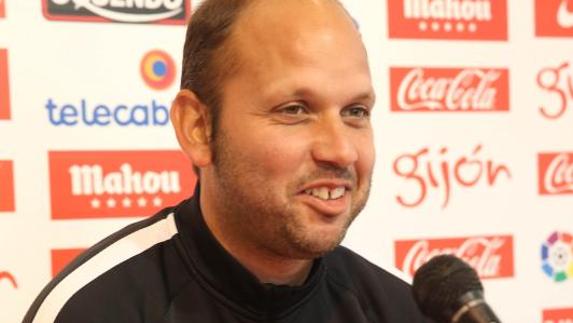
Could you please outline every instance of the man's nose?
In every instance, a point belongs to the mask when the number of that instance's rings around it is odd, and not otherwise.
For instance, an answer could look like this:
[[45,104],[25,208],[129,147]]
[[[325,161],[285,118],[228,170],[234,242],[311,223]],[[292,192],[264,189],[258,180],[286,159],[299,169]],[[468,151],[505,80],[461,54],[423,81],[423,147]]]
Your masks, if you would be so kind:
[[331,122],[333,121],[326,121],[317,126],[312,154],[315,161],[331,164],[340,167],[346,167],[352,165],[358,158],[358,153],[356,143],[352,140],[351,131],[348,126],[341,121]]

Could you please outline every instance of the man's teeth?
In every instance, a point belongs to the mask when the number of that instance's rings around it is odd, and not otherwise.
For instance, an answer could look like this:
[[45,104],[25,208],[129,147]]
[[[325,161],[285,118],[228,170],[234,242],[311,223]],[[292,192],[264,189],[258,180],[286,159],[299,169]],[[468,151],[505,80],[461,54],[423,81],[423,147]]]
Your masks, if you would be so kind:
[[316,188],[310,189],[305,190],[305,193],[313,196],[323,200],[329,200],[338,199],[342,197],[345,193],[346,190],[345,187],[337,187],[333,189],[330,189],[326,187],[320,187]]

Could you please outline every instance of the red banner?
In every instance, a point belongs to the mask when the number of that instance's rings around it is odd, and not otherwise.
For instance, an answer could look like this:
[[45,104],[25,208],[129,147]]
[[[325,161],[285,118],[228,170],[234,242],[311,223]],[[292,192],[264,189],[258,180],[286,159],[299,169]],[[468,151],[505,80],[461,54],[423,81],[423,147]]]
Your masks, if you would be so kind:
[[63,152],[49,152],[49,163],[52,219],[61,219],[111,217],[149,216],[163,208],[178,203],[192,194],[196,179],[190,162],[181,151],[63,151]]

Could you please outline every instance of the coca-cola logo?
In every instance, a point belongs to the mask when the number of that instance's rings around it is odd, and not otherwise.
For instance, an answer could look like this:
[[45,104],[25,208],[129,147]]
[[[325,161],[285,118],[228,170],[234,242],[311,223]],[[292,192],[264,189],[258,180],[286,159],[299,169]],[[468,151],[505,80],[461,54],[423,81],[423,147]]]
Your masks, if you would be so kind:
[[542,153],[538,154],[538,177],[538,181],[539,193],[542,195],[567,194],[573,194],[573,153],[563,153]]
[[510,277],[514,276],[513,244],[513,237],[508,235],[501,235],[497,236],[489,236],[433,239],[407,240],[395,241],[395,264],[400,270],[413,276],[417,269],[435,256],[446,254],[454,255],[462,259],[475,269],[480,277],[486,279],[493,278]]
[[540,70],[537,76],[537,83],[542,90],[551,95],[549,103],[541,105],[539,109],[541,114],[546,118],[551,119],[557,119],[561,117],[567,109],[573,102],[573,72],[568,62],[565,62],[556,67],[547,67]]
[[569,0],[535,0],[535,28],[536,36],[545,37],[543,36],[556,37],[573,37],[573,1]]
[[509,111],[509,73],[507,69],[478,68],[440,68],[403,67],[390,69],[390,77],[392,104],[391,109],[395,111],[408,112],[484,112]]
[[44,16],[49,20],[62,21],[114,22],[127,23],[135,23],[137,24],[148,23],[179,25],[184,25],[191,12],[191,5],[189,0],[142,0],[136,1],[114,0],[43,0],[42,3]]
[[388,12],[389,34],[390,38],[429,39],[474,40],[507,40],[507,5],[506,0],[388,0]]
[[442,191],[442,208],[447,208],[455,188],[464,189],[480,185],[489,187],[493,187],[502,179],[511,179],[511,173],[509,167],[503,163],[497,162],[482,155],[483,146],[479,143],[471,152],[459,155],[451,152],[446,146],[434,151],[428,147],[424,147],[413,153],[406,153],[397,157],[393,164],[393,170],[395,174],[404,179],[407,184],[406,192],[399,193],[396,197],[397,202],[403,207],[417,207],[425,201],[430,191]]
[[67,152],[49,152],[49,158],[52,219],[103,217],[141,216],[150,216],[159,209],[172,205],[191,195],[196,180],[189,161],[180,151],[83,151]]
[[6,49],[0,49],[0,120],[6,120],[10,119],[10,98],[9,83],[8,58],[8,54]]
[[15,276],[11,273],[7,271],[4,271],[0,270],[0,286],[4,283],[2,282],[7,282],[9,286],[10,286],[14,289],[18,289],[18,285]]
[[5,16],[5,2],[4,0],[0,0],[0,18],[4,18]]
[[0,160],[0,212],[11,212],[15,211],[14,181],[13,168],[13,162],[6,160]]
[[547,309],[543,310],[542,319],[542,323],[573,323],[573,307],[571,308],[563,308]]
[[51,250],[51,269],[52,277],[54,277],[60,272],[72,261],[78,256],[86,249],[82,248],[74,248],[72,249],[55,249]]

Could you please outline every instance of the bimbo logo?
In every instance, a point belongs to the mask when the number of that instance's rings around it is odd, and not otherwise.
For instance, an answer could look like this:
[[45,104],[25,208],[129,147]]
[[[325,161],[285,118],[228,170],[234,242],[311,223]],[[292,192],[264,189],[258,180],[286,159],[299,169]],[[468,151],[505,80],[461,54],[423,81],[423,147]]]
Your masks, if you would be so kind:
[[556,102],[558,104],[548,106],[546,105],[540,106],[540,112],[545,118],[552,119],[558,119],[563,115],[567,108],[573,104],[573,72],[568,62],[565,62],[556,67],[548,67],[541,69],[537,76],[537,85],[543,90],[552,95],[552,102]]
[[158,90],[162,90],[167,88],[172,85],[175,78],[175,64],[173,60],[166,52],[159,50],[154,50],[146,53],[140,64],[140,71],[142,78],[147,85],[153,89]]
[[540,153],[538,156],[538,170],[539,178],[538,182],[539,192],[542,195],[569,194],[573,194],[573,153]]
[[478,143],[470,154],[453,155],[446,146],[434,151],[427,147],[421,149],[414,153],[403,154],[394,160],[393,167],[394,173],[406,181],[406,193],[402,193],[396,196],[397,203],[405,207],[416,207],[425,201],[430,191],[441,191],[443,196],[442,208],[447,207],[452,196],[454,188],[466,189],[471,187],[480,186],[494,187],[500,179],[511,180],[511,173],[507,165],[482,156],[482,145]]
[[392,105],[392,111],[409,112],[486,112],[509,111],[509,73],[507,69],[476,68],[438,68],[402,67],[390,69],[390,74]]
[[569,308],[549,309],[543,310],[542,319],[542,323],[573,323],[573,307]]
[[52,219],[106,217],[148,216],[160,209],[177,203],[191,195],[195,184],[195,177],[188,159],[179,151],[65,151],[65,152],[49,152],[49,161]]
[[44,16],[50,20],[77,21],[106,22],[139,23],[151,23],[184,25],[191,12],[189,0],[42,0]]
[[535,0],[535,31],[537,36],[562,37],[573,37],[573,0]]
[[5,160],[0,160],[0,212],[11,212],[15,211],[14,183],[13,166],[13,162]]
[[7,49],[0,49],[0,120],[5,120],[10,119],[10,99],[9,82],[8,59]]
[[432,258],[438,255],[451,254],[456,256],[462,259],[475,269],[481,278],[493,278],[512,277],[514,273],[513,246],[513,237],[508,235],[501,235],[499,236],[487,236],[456,238],[405,240],[395,242],[395,263],[398,268],[407,273],[413,276],[417,269]]
[[72,261],[86,249],[80,248],[75,249],[55,249],[51,250],[51,268],[52,278],[56,276],[60,272]]
[[388,12],[389,34],[390,38],[429,39],[476,40],[507,40],[507,5],[506,0],[388,0]]

